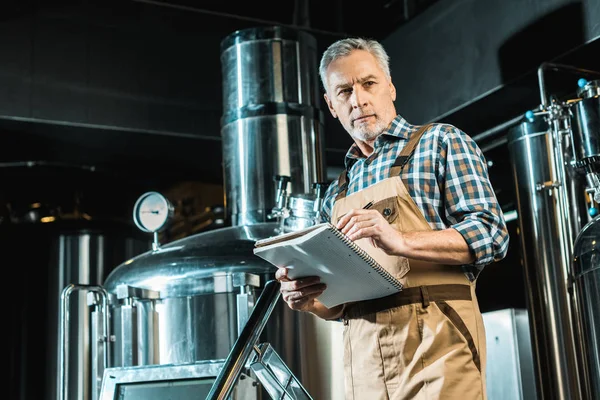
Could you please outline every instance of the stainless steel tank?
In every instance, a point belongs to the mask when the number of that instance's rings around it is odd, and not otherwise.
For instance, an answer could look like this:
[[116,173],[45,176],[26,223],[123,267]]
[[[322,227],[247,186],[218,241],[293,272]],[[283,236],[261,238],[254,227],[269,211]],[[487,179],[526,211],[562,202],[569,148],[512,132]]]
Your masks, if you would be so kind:
[[600,217],[596,217],[583,228],[577,238],[574,246],[573,261],[574,284],[577,302],[580,306],[579,320],[582,339],[581,357],[584,361],[583,376],[587,377],[585,384],[586,398],[591,400],[600,399]]
[[573,165],[579,170],[585,172],[588,186],[588,191],[591,197],[590,201],[596,203],[595,206],[590,208],[590,213],[593,217],[598,214],[598,203],[600,203],[600,80],[588,82],[584,80],[580,82],[580,88],[578,92],[579,98],[571,107],[573,116],[572,123],[572,138],[573,156],[574,160]]
[[[27,294],[21,293],[23,286],[9,285],[7,298],[19,299],[10,306],[12,318],[8,322],[14,335],[10,352],[11,376],[8,398],[27,400],[40,399],[55,400],[57,391],[59,310],[60,294],[63,288],[70,283],[101,284],[112,269],[121,262],[148,249],[150,244],[131,224],[80,218],[62,219],[57,213],[52,220],[13,224],[0,224],[0,240],[3,248],[4,266],[16,275],[15,282],[27,282]],[[72,321],[70,335],[80,351],[71,351],[69,358],[72,373],[69,390],[72,394],[71,399],[89,399],[90,356],[85,350],[89,347],[90,320],[84,294],[69,308]]]
[[572,137],[576,163],[577,167],[583,167],[588,164],[600,161],[600,80],[583,83],[578,92],[580,100],[575,103],[573,107]]
[[[238,329],[238,309],[243,306],[237,302],[236,295],[245,293],[258,294],[260,282],[266,282],[273,274],[273,265],[249,258],[255,239],[276,234],[273,224],[259,224],[242,228],[230,227],[195,235],[169,243],[156,250],[142,254],[122,264],[107,278],[104,287],[109,293],[113,311],[111,331],[115,334],[115,342],[111,354],[114,366],[165,364],[178,364],[206,360],[226,358],[237,337]],[[248,300],[245,307],[251,307],[253,302]]]
[[577,398],[579,387],[577,372],[577,356],[575,346],[576,335],[573,326],[573,312],[569,294],[570,268],[573,234],[580,230],[581,222],[587,220],[585,204],[585,188],[583,176],[573,171],[564,171],[562,164],[569,154],[558,141],[553,129],[546,120],[540,118],[533,122],[523,122],[509,131],[508,146],[513,167],[512,171],[516,187],[522,262],[528,294],[528,309],[531,326],[532,344],[537,379],[536,386],[541,399],[566,399]]
[[[600,355],[599,350],[600,294],[600,259],[599,255],[600,227],[599,216],[582,227],[575,241],[573,252],[573,297],[578,337],[578,350],[579,354],[581,383],[585,399],[600,399]],[[572,108],[573,119],[572,126],[573,152],[575,160],[573,164],[578,170],[586,174],[588,207],[591,216],[597,216],[600,200],[600,80],[588,82],[580,80],[579,100],[573,103]]]
[[[195,235],[169,243],[119,265],[107,279],[105,285],[110,300],[111,324],[115,342],[111,346],[111,367],[181,364],[226,359],[257,297],[267,281],[274,278],[275,267],[253,254],[254,241],[281,233],[281,221],[269,218],[276,204],[276,176],[289,176],[292,184],[291,197],[305,200],[290,203],[303,205],[292,213],[298,220],[292,226],[305,226],[303,219],[313,186],[323,180],[325,171],[321,113],[317,106],[318,75],[315,39],[307,34],[278,27],[265,27],[236,32],[222,41],[224,108],[222,127],[226,213],[231,226]],[[263,333],[264,341],[269,342],[314,398],[335,399],[342,395],[343,378],[341,364],[341,323],[320,320],[311,314],[292,311],[281,301],[272,313]]]
[[236,31],[221,42],[221,55],[223,90],[223,112],[221,129],[223,148],[223,162],[227,216],[233,225],[243,225],[268,222],[268,215],[274,206],[276,188],[272,178],[279,174],[291,177],[291,194],[311,193],[312,183],[322,181],[325,175],[323,128],[324,124],[322,112],[319,107],[320,95],[317,70],[318,62],[315,38],[308,33],[279,27],[265,27]]

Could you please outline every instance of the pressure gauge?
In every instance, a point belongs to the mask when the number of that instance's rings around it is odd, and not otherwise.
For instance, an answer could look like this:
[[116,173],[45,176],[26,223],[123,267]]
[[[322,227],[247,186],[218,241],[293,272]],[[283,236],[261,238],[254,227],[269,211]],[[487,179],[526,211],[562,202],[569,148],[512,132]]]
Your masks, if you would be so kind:
[[165,226],[173,214],[173,207],[169,201],[161,194],[157,192],[146,192],[135,202],[133,214],[134,221],[138,228],[145,232],[149,232],[153,233],[157,232]]

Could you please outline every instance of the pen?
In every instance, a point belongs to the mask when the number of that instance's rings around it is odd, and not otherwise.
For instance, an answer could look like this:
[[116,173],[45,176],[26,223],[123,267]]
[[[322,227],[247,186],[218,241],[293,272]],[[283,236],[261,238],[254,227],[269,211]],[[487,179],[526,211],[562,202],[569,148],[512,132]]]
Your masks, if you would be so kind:
[[[370,209],[373,205],[374,204],[373,201],[370,201],[361,208],[363,209]],[[345,216],[348,213],[346,213],[342,214],[342,215],[338,217],[338,220]]]

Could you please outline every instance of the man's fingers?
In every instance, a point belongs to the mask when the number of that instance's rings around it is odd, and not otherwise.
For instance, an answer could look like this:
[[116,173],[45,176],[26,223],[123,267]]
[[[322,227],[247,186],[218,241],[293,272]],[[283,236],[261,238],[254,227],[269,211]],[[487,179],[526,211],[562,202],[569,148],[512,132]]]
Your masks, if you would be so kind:
[[278,268],[275,274],[275,279],[279,281],[285,281],[289,280],[287,276],[288,271],[287,268]]
[[292,299],[286,302],[291,309],[297,310],[301,310],[308,302],[313,300],[318,297],[321,293],[321,292],[317,293],[316,293],[301,297],[301,298],[296,299]]
[[359,222],[372,220],[377,221],[378,215],[382,215],[376,210],[368,210],[356,209],[350,211],[339,220],[336,226],[339,229],[344,233],[351,229],[353,225]]
[[281,291],[285,301],[293,300],[297,300],[303,297],[314,295],[318,295],[322,293],[326,288],[326,284],[318,284],[310,286],[297,290],[283,290]]
[[373,226],[361,228],[354,230],[347,235],[352,241],[355,241],[364,238],[370,238],[374,241],[375,241],[375,237],[377,233],[377,229]]
[[320,277],[304,277],[295,280],[281,281],[281,288],[280,286],[281,291],[295,291],[315,285],[320,283]]

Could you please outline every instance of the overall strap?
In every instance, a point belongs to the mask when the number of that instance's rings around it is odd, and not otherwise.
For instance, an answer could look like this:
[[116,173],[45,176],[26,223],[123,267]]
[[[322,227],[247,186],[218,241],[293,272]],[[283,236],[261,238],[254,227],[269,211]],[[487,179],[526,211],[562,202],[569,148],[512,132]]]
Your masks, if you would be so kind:
[[339,191],[335,199],[335,201],[337,201],[341,199],[346,197],[346,195],[348,187],[348,174],[346,169],[344,169],[340,174],[338,180],[338,189]]
[[424,133],[433,125],[427,124],[420,127],[417,131],[413,132],[411,136],[399,155],[395,161],[390,171],[390,177],[399,176],[402,170],[412,156],[416,147]]

